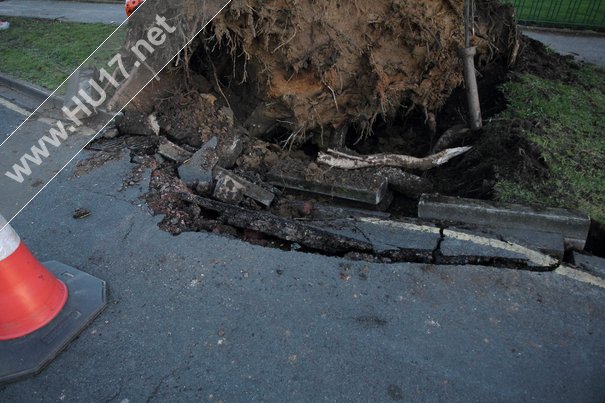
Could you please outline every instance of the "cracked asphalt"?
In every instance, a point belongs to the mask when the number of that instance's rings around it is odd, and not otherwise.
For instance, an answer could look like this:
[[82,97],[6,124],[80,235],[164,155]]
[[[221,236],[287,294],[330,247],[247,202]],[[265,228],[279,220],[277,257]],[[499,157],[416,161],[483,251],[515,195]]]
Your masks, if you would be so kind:
[[[550,272],[543,273],[476,266],[446,266],[407,263],[381,264],[348,261],[340,258],[263,248],[210,233],[186,233],[175,237],[158,229],[159,217],[153,217],[141,198],[148,186],[149,171],[138,184],[119,190],[134,167],[126,153],[81,177],[73,177],[73,163],[12,222],[14,227],[40,261],[57,260],[108,281],[109,307],[55,360],[36,377],[0,387],[0,401],[20,402],[55,401],[324,401],[600,401],[605,393],[605,309],[602,304],[605,289]],[[71,215],[80,207],[92,211],[91,216],[76,221]],[[10,113],[0,106],[0,121],[10,128]]]

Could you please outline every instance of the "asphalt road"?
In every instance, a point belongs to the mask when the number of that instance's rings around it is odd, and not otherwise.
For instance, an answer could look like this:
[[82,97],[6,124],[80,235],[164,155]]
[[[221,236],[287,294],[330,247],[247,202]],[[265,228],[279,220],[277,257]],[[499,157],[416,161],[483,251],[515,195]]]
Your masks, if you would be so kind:
[[[10,109],[9,109],[4,105],[0,104],[0,144],[25,120],[25,116]],[[0,98],[2,95],[1,86],[0,88]]]
[[0,15],[12,17],[26,17],[48,19],[77,22],[92,23],[121,24],[126,18],[123,4],[117,3],[93,3],[66,1],[26,0],[8,0],[0,2]]
[[577,60],[605,67],[605,35],[601,34],[585,34],[577,32],[560,30],[561,31],[543,30],[532,28],[522,28],[523,34],[541,42],[560,54],[574,56]]
[[[41,375],[0,388],[0,401],[130,401],[490,401],[600,401],[605,394],[605,289],[553,274],[481,267],[404,264],[389,265],[347,261],[339,258],[262,248],[214,234],[188,233],[175,237],[160,231],[141,197],[148,186],[149,172],[134,186],[123,188],[123,181],[134,169],[128,154],[82,176],[74,175],[73,164],[50,184],[12,223],[39,260],[59,260],[109,282],[109,306]],[[71,216],[77,208],[88,208],[93,215],[78,221]],[[0,121],[11,114],[0,106]],[[345,269],[351,276],[341,276]]]

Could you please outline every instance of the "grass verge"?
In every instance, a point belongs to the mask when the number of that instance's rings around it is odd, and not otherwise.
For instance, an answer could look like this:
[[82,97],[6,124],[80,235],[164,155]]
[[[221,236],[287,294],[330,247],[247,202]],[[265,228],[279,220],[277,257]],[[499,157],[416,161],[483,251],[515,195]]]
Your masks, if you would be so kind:
[[[10,29],[0,32],[0,72],[38,85],[54,91],[115,29],[115,26],[100,24],[89,24],[10,17]],[[116,32],[117,36],[99,50],[95,59],[109,61],[120,48],[124,41],[124,32]]]
[[597,221],[605,223],[605,70],[589,66],[581,66],[578,83],[570,84],[547,80],[531,75],[524,75],[515,80],[506,83],[503,87],[509,106],[503,117],[534,122],[524,133],[527,139],[539,149],[548,168],[548,175],[543,178],[516,177],[499,180],[496,186],[498,198],[503,201],[540,204],[570,208],[588,213]]

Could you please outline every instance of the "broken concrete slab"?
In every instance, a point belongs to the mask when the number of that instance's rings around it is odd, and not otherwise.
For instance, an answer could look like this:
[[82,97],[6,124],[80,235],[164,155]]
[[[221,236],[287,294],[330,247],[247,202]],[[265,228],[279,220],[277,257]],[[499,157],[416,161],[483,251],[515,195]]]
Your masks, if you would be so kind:
[[212,182],[212,171],[215,166],[226,168],[232,167],[243,150],[244,145],[241,137],[235,134],[218,137],[214,136],[201,147],[192,157],[178,168],[179,175],[182,180],[189,185]]
[[223,202],[236,205],[242,201],[244,197],[244,186],[238,181],[234,179],[228,174],[219,175],[214,189],[213,196],[216,199]]
[[594,275],[605,278],[605,259],[595,256],[583,254],[575,251],[573,253],[573,261],[575,266],[581,269],[589,272]]
[[488,226],[494,228],[505,228],[526,229],[536,231],[558,233],[563,234],[566,244],[583,250],[587,238],[590,225],[590,219],[588,215],[563,209],[551,208],[542,208],[478,200],[448,197],[437,195],[422,195],[418,207],[418,217],[426,219],[458,222]]
[[180,164],[187,160],[191,158],[193,154],[168,140],[164,139],[160,144],[158,148],[158,153],[162,156],[172,161]]
[[218,145],[218,138],[215,136],[208,141],[188,160],[181,165],[178,169],[179,177],[188,185],[192,185],[198,183],[212,183],[213,179],[213,175],[212,171],[218,162],[219,160],[216,150]]
[[517,268],[521,266],[537,271],[549,271],[555,269],[559,263],[557,259],[517,244],[473,234],[445,229],[436,260],[437,264],[479,264],[492,266]]
[[472,227],[449,227],[450,230],[460,232],[476,235],[487,238],[495,239],[524,246],[528,248],[554,257],[563,261],[565,250],[564,239],[561,234],[536,231],[504,228]]
[[372,205],[378,205],[385,199],[388,189],[388,181],[385,177],[375,174],[368,175],[363,172],[348,172],[344,174],[338,170],[322,169],[315,164],[303,165],[301,161],[290,159],[277,163],[268,174],[268,179],[271,184],[280,187],[332,197],[359,202]]
[[[239,194],[250,198],[262,204],[267,207],[271,205],[275,197],[275,194],[231,172],[217,166],[214,169],[214,173],[217,183],[215,187],[214,196],[219,200],[226,202],[233,200],[238,202],[242,200]],[[229,195],[233,193],[233,198]]]

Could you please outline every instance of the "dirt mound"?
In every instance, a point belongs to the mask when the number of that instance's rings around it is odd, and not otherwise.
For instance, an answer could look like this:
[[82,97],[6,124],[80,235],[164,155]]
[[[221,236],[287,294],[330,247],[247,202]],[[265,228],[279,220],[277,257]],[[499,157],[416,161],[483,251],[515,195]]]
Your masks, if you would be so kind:
[[186,144],[196,149],[200,147],[213,136],[226,136],[234,126],[233,115],[230,109],[220,105],[215,96],[210,94],[203,94],[195,91],[182,94],[176,94],[161,101],[156,108],[156,114],[158,123],[168,137],[182,144]]
[[545,79],[561,81],[567,83],[576,83],[578,80],[577,74],[578,66],[575,62],[573,56],[563,56],[547,48],[542,43],[528,37],[523,36],[521,43],[521,50],[514,70],[519,73],[528,73]]
[[[265,131],[269,128],[264,122],[277,122],[291,133],[297,134],[320,128],[338,128],[347,123],[353,123],[363,132],[369,132],[377,116],[392,117],[401,106],[423,110],[428,117],[442,106],[455,88],[462,84],[463,77],[458,52],[463,45],[462,0],[379,0],[371,2],[343,1],[235,0],[214,20],[210,31],[218,42],[210,58],[215,61],[212,71],[240,99],[251,98],[245,94],[252,92],[257,101],[253,110],[245,110],[243,118],[252,133]],[[516,33],[511,10],[495,1],[484,0],[477,3],[476,33],[474,43],[480,49],[476,64],[483,68],[496,61],[506,64],[514,50]],[[230,60],[220,60],[225,53],[229,54]]]

